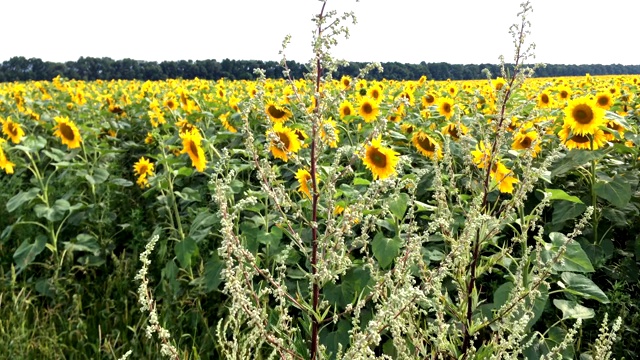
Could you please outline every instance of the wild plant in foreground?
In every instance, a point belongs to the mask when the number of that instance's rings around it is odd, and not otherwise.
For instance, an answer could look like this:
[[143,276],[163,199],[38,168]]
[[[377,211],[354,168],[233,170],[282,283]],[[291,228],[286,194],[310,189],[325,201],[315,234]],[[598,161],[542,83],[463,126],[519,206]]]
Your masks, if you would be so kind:
[[[522,4],[519,23],[511,28],[515,46],[514,64],[503,67],[502,83],[489,94],[467,92],[462,95],[452,86],[448,96],[419,110],[438,114],[433,121],[417,116],[415,94],[429,95],[429,83],[419,81],[413,88],[384,90],[379,103],[362,78],[341,79],[339,87],[333,86],[332,71],[340,64],[328,55],[340,34],[349,35],[342,23],[355,17],[325,10],[325,0],[315,20],[317,29],[313,44],[315,53],[307,80],[287,80],[281,94],[271,87],[260,70],[254,97],[237,105],[243,125],[244,150],[226,149],[220,152],[210,183],[220,222],[220,245],[217,251],[225,266],[221,274],[229,312],[216,325],[219,350],[225,358],[342,359],[393,358],[467,359],[571,356],[581,322],[593,315],[579,303],[580,297],[606,302],[596,285],[581,273],[594,270],[576,238],[583,231],[595,209],[590,206],[569,235],[545,230],[543,220],[546,208],[559,197],[557,192],[540,184],[565,148],[551,139],[553,122],[545,119],[546,111],[519,92],[534,70],[523,63],[532,57],[533,46],[527,46],[529,2]],[[165,355],[178,357],[154,314],[154,305],[142,269],[140,299],[151,316],[150,329],[159,333]],[[419,134],[414,143],[421,153],[401,153],[393,142],[407,140],[397,119],[406,118],[406,127]],[[553,304],[563,315],[554,325],[540,319],[553,292]],[[604,330],[594,353],[605,354],[615,336]],[[474,107],[457,103],[456,96],[467,96],[475,100]],[[352,100],[360,105],[354,116],[343,114]],[[481,111],[480,98],[493,102],[487,111]],[[238,178],[247,179],[238,193]],[[582,284],[589,288],[589,292],[576,291]],[[143,255],[152,250],[153,240]],[[556,283],[562,288],[550,291]]]

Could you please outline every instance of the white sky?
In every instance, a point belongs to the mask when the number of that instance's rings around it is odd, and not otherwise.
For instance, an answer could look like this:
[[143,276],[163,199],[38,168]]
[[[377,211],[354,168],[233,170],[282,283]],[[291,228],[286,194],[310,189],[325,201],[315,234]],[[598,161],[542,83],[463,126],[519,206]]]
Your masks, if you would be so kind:
[[[285,35],[291,34],[292,41],[286,52],[288,59],[306,63],[311,57],[312,16],[320,10],[321,2],[317,0],[207,0],[157,1],[141,0],[2,0],[3,18],[0,22],[0,62],[15,56],[36,57],[48,61],[76,61],[80,56],[160,61],[171,60],[235,59],[240,60],[280,60],[278,53]],[[333,52],[334,56],[351,61],[397,61],[402,63],[441,62],[461,64],[498,63],[501,53],[509,63],[513,58],[512,40],[508,32],[509,26],[518,20],[519,0],[360,0],[328,0],[327,9],[341,12],[353,10],[358,20],[358,25],[350,25],[351,36],[348,40],[342,39]],[[532,25],[530,40],[536,43],[536,62],[571,64],[640,64],[640,50],[636,41],[640,8],[640,0],[610,0],[597,2],[586,0],[530,0],[534,10],[530,17]]]

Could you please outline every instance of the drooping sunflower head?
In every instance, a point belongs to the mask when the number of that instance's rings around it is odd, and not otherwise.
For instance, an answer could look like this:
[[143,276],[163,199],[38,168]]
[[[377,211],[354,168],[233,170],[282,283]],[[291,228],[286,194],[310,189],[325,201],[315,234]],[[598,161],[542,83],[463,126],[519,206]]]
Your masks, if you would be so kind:
[[54,119],[57,124],[54,128],[54,135],[60,138],[62,143],[70,149],[79,148],[82,140],[80,133],[75,123],[65,116],[64,117],[56,116]]
[[6,174],[13,174],[15,165],[14,163],[8,160],[7,156],[4,151],[3,146],[3,145],[6,141],[2,138],[0,138],[0,169],[4,170]]
[[617,140],[616,137],[616,133],[619,139],[624,139],[624,137],[625,127],[616,121],[611,120],[613,121],[608,121],[606,124],[607,129],[612,132],[605,132],[605,137],[607,141],[613,141]]
[[192,161],[192,166],[194,166],[197,171],[201,172],[205,169],[207,160],[206,160],[203,148],[201,146],[202,136],[196,128],[191,131],[180,135],[183,142],[183,150],[179,153],[187,153]]
[[267,134],[270,141],[270,150],[274,157],[278,158],[284,161],[288,161],[289,154],[297,153],[301,149],[301,144],[299,139],[295,132],[279,123],[276,123],[272,129]]
[[412,138],[412,142],[416,148],[420,153],[426,157],[433,159],[437,154],[438,158],[442,158],[442,152],[439,146],[436,141],[427,134],[422,131],[418,131],[413,134]]
[[573,132],[569,124],[564,124],[558,135],[562,142],[566,145],[568,149],[596,150],[602,147],[606,144],[606,138],[603,130],[597,129],[591,134],[580,134]]
[[298,191],[304,194],[310,199],[311,199],[310,185],[311,185],[311,174],[305,169],[298,169],[296,173],[296,178],[299,184]]
[[372,140],[371,145],[367,145],[365,149],[365,154],[362,160],[365,165],[372,173],[374,179],[384,179],[396,173],[396,169],[395,168],[399,159],[398,156],[399,154],[391,149],[381,145],[381,138],[379,137],[376,139]]
[[20,124],[16,122],[12,121],[11,117],[8,117],[2,124],[2,131],[5,135],[9,137],[11,141],[15,144],[19,144],[21,140],[25,133]]
[[379,112],[379,108],[378,103],[372,98],[367,96],[362,98],[359,105],[358,112],[360,116],[362,116],[365,122],[370,122],[374,121],[377,117]]
[[571,100],[565,110],[565,116],[564,123],[569,125],[573,133],[581,135],[592,134],[604,123],[604,110],[596,105],[594,101],[586,97],[582,97]]

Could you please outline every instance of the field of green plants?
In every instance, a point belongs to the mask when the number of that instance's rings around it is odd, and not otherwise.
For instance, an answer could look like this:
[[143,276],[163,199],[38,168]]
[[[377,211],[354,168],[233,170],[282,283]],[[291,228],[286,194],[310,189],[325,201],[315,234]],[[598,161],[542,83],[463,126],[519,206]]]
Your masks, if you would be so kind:
[[242,81],[174,80],[147,82],[118,80],[87,82],[57,77],[51,81],[0,83],[0,359],[157,359],[216,359],[427,358],[431,359],[540,358],[585,359],[638,358],[639,301],[638,296],[640,249],[639,147],[640,76],[532,78],[533,69],[521,63],[529,55],[524,36],[527,24],[523,16],[514,29],[516,62],[483,80],[463,81],[369,81],[363,77],[332,79],[331,72],[338,64],[328,56],[333,32],[320,33],[315,40],[318,55],[305,79]]

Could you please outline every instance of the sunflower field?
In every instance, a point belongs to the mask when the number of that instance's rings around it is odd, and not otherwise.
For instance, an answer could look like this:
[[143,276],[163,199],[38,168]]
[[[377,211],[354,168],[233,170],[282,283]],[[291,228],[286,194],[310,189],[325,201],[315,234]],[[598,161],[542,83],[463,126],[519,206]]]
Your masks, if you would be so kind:
[[432,80],[372,81],[363,76],[333,79],[330,70],[338,64],[326,54],[332,43],[320,32],[316,40],[318,56],[305,79],[242,81],[189,79],[146,82],[117,80],[88,82],[70,79],[0,84],[0,349],[0,359],[158,358],[162,355],[175,359],[226,358],[334,359],[339,358],[522,358],[605,359],[609,356],[638,357],[638,277],[640,258],[639,128],[640,108],[640,76],[533,78],[534,68],[525,66],[524,37],[517,38],[516,63],[482,80],[437,82]]

